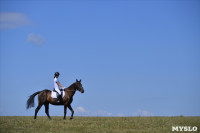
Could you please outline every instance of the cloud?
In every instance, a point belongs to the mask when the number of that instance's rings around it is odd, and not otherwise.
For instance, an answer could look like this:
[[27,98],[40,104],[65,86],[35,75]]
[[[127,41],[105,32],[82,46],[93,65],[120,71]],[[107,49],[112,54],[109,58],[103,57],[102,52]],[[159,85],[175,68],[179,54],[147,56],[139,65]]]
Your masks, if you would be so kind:
[[22,13],[14,12],[1,12],[0,15],[0,29],[12,29],[25,25],[30,25],[31,23],[28,19],[26,15]]
[[80,106],[76,108],[75,111],[76,115],[81,116],[89,116],[90,112],[85,109],[84,107]]
[[84,108],[80,106],[81,107],[77,107],[76,112],[79,113],[86,113],[87,112]]
[[112,116],[112,113],[105,111],[100,110],[98,111],[93,112],[91,111],[86,110],[84,107],[80,106],[76,108],[75,111],[76,115],[81,116]]
[[[92,111],[90,111],[81,106],[80,106],[76,108],[75,111],[75,115],[80,116],[106,116],[111,117],[109,116],[121,117],[125,117],[126,115],[122,113],[120,113],[114,114],[104,110]],[[152,113],[148,111],[139,109],[138,111],[132,114],[132,116],[154,116],[153,113]]]
[[46,39],[40,35],[37,35],[33,33],[30,33],[27,37],[27,42],[33,43],[37,45],[41,45],[46,42]]
[[153,114],[151,112],[139,109],[137,112],[132,114],[134,116],[153,116]]

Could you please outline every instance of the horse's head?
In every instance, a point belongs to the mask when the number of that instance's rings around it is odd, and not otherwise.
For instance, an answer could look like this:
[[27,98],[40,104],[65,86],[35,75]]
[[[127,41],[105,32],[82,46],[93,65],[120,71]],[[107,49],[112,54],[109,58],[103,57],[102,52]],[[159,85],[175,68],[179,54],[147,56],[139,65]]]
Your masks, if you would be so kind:
[[76,84],[75,82],[76,86],[76,89],[82,93],[84,93],[84,90],[81,83],[81,79],[79,82],[76,78]]

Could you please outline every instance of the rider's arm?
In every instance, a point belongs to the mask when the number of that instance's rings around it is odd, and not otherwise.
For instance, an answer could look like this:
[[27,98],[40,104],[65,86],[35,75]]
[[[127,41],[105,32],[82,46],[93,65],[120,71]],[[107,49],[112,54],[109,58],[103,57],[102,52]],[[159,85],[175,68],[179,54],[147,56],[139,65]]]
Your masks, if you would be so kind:
[[62,88],[64,88],[59,82],[55,82]]

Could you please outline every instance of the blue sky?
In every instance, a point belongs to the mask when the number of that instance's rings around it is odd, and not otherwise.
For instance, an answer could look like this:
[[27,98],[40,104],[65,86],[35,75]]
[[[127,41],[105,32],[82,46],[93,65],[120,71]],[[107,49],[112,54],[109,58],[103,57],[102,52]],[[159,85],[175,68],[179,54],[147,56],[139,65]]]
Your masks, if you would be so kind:
[[[75,96],[72,105],[75,111],[75,115],[88,116],[175,116],[183,115],[188,116],[200,116],[199,96],[200,92],[200,64],[199,60],[200,54],[200,1],[194,0],[178,0],[126,1],[117,0],[103,1],[64,1],[60,0],[56,1],[26,1],[22,0],[18,1],[12,1],[0,0],[0,60],[0,115],[34,115],[35,108],[26,111],[25,105],[29,96],[35,92],[40,90],[53,88],[53,80],[54,72],[59,71],[61,74],[59,78],[62,85],[67,87],[78,79],[82,79],[82,83],[85,90],[84,94],[77,92]],[[59,106],[50,106],[50,115],[55,116],[63,116],[63,107]],[[37,115],[45,115],[43,107]],[[37,106],[37,97],[35,101]]]

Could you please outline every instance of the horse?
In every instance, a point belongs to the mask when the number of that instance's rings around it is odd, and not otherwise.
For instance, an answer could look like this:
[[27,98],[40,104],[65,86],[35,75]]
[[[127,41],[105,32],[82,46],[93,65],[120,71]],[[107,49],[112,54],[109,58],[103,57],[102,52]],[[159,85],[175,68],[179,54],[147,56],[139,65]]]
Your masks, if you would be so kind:
[[45,112],[50,121],[51,119],[51,118],[49,114],[49,103],[53,105],[64,105],[64,119],[66,119],[67,107],[68,107],[71,112],[71,115],[70,120],[73,119],[74,110],[72,109],[71,104],[73,100],[73,97],[77,89],[79,92],[84,93],[84,90],[81,83],[81,79],[79,82],[76,78],[76,82],[75,82],[69,86],[70,87],[64,89],[65,95],[66,96],[62,97],[62,102],[57,103],[57,98],[52,98],[51,95],[51,91],[47,89],[40,91],[33,93],[35,94],[30,95],[29,99],[27,100],[27,104],[26,108],[28,109],[32,107],[34,107],[34,99],[37,94],[38,96],[38,105],[36,109],[35,110],[35,114],[34,119],[38,118],[37,117],[37,114],[40,109],[44,104],[45,108]]

